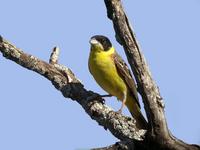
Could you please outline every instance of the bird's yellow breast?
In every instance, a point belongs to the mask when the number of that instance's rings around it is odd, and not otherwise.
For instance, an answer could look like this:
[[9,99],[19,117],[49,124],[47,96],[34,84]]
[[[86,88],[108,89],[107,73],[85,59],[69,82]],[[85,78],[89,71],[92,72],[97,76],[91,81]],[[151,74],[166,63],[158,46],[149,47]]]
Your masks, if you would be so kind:
[[112,56],[115,52],[114,48],[109,49],[111,50],[105,51],[91,50],[89,60],[89,68],[90,72],[93,76],[97,83],[106,91],[110,94],[117,97],[119,99],[123,99],[123,95],[127,92],[127,88],[126,85],[123,80],[118,73],[113,59]]

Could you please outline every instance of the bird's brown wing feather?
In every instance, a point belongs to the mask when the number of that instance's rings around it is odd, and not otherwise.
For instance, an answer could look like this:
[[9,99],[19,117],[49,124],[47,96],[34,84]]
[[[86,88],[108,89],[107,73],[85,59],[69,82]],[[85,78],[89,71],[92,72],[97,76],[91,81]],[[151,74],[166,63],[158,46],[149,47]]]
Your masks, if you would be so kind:
[[124,80],[127,86],[131,92],[132,95],[136,101],[139,107],[140,107],[140,106],[137,93],[135,82],[132,76],[128,67],[122,58],[115,52],[112,56],[114,60],[114,62],[118,72],[123,80]]

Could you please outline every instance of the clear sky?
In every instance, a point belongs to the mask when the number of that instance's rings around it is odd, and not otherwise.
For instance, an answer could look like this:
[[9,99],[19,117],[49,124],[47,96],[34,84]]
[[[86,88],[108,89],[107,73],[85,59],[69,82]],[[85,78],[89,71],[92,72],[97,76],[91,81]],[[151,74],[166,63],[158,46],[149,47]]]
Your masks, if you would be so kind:
[[[177,137],[189,143],[193,143],[200,144],[200,99],[199,101],[200,83],[200,46],[199,42],[200,36],[200,22],[199,18],[200,10],[200,4],[199,0],[164,0],[166,1],[154,0],[149,1],[143,0],[123,0],[124,7],[133,26],[140,44],[147,60],[154,78],[160,89],[161,93],[166,105],[166,115],[169,127],[172,133]],[[112,144],[118,141],[110,132],[101,127],[86,114],[79,104],[69,99],[65,99],[60,92],[55,89],[48,80],[37,74],[27,70],[12,62],[7,60],[0,55],[0,66],[1,70],[0,81],[0,149],[5,150],[46,150],[72,150],[82,148],[100,147]],[[87,66],[89,51],[89,38],[95,34],[107,35],[125,60],[125,56],[122,47],[115,41],[113,28],[111,21],[107,19],[105,6],[103,0],[53,0],[49,1],[45,0],[14,0],[0,0],[1,8],[1,13],[0,34],[18,47],[29,53],[42,59],[48,61],[51,50],[54,46],[59,46],[61,50],[60,59],[60,63],[65,65],[73,70],[76,75],[84,84],[86,88],[102,94],[105,93],[95,82],[89,72]],[[120,103],[113,98],[107,98],[107,104],[116,110],[120,108]],[[125,109],[124,114],[130,115]]]

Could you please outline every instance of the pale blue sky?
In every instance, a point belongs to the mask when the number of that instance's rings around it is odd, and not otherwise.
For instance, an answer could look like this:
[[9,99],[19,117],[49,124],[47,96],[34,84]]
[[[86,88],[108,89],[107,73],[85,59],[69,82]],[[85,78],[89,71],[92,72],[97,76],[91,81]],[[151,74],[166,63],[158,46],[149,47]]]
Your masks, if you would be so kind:
[[[150,67],[153,77],[156,81],[159,87],[166,104],[166,115],[169,127],[175,136],[187,142],[192,143],[200,144],[200,121],[199,117],[200,111],[199,91],[200,79],[200,70],[199,66],[200,62],[200,46],[199,42],[200,36],[200,23],[199,19],[200,11],[200,2],[197,0],[167,0],[163,1],[157,0],[148,1],[142,0],[123,0],[124,7],[133,26],[140,44]],[[64,98],[61,93],[54,89],[51,83],[38,74],[29,71],[12,62],[7,60],[0,55],[0,66],[1,70],[0,83],[0,89],[1,93],[0,102],[0,149],[5,150],[42,150],[46,149],[51,150],[71,150],[81,148],[88,148],[105,146],[114,143],[118,140],[92,120],[76,102]],[[120,54],[125,58],[122,48],[115,40],[111,21],[106,18],[106,11],[103,0],[86,0],[82,1],[78,0],[69,1],[61,0],[53,0],[49,1],[45,0],[14,0],[0,0],[1,8],[1,13],[0,34],[21,49],[42,59],[48,61],[51,50],[55,45],[59,46],[61,50],[60,63],[70,67],[76,75],[84,84],[86,88],[101,93],[105,93],[95,82],[89,73],[87,66],[87,61],[89,53],[89,45],[88,41],[91,36],[95,34],[103,34],[109,37]],[[107,104],[117,110],[121,104],[112,98],[107,98]],[[129,115],[126,109],[123,114]]]

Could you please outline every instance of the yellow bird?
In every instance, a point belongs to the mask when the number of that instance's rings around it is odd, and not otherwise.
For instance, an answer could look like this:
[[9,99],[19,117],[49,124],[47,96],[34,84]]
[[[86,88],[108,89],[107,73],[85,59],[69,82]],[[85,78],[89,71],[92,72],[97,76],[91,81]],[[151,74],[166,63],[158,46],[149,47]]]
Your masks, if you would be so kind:
[[117,53],[112,45],[110,41],[107,37],[100,35],[95,35],[97,36],[93,36],[90,40],[91,47],[88,65],[89,65],[89,70],[98,84],[107,92],[111,95],[117,97],[117,99],[122,101],[122,103],[121,108],[117,112],[121,113],[124,106],[126,105],[128,108],[133,117],[135,118],[137,122],[136,123],[137,127],[143,129],[147,128],[147,123],[140,110],[140,106],[137,93],[136,86],[129,69],[128,68],[126,64],[123,60]]

